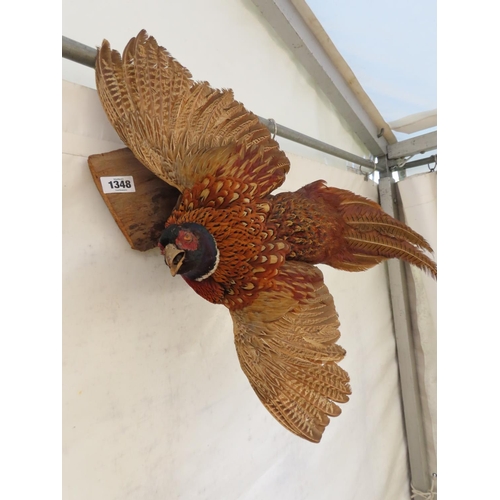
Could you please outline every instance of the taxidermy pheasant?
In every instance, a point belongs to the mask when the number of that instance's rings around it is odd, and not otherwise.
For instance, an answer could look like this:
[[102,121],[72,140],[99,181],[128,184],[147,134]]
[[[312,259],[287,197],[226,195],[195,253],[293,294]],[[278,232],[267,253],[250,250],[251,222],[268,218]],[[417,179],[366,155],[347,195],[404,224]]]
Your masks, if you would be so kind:
[[346,353],[336,342],[340,336],[338,316],[321,272],[315,265],[322,263],[345,271],[364,271],[389,258],[399,258],[436,275],[436,264],[420,250],[432,251],[427,242],[413,230],[383,212],[378,204],[348,191],[326,186],[324,181],[316,181],[296,191],[275,195],[269,194],[282,184],[289,169],[289,160],[256,117],[235,100],[232,91],[212,89],[207,82],[194,82],[189,72],[143,30],[127,44],[122,56],[104,40],[96,60],[97,90],[107,116],[122,140],[148,169],[181,192],[177,205],[166,222],[159,245],[173,277],[178,274],[201,296],[212,303],[226,305],[233,319],[236,350],[242,368],[262,403],[282,425],[299,436],[313,442],[319,442],[330,417],[342,413],[338,404],[347,402],[351,393],[348,374],[338,365]]

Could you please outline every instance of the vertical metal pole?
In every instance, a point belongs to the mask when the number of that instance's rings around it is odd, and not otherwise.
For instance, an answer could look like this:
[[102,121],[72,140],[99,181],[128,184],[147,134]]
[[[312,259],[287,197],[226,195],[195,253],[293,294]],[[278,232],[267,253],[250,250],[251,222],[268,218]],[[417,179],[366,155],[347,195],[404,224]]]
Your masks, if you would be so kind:
[[[420,396],[417,374],[407,290],[406,274],[403,262],[391,258],[387,263],[389,276],[389,284],[391,299],[397,351],[404,416],[407,438],[411,478],[414,488],[423,492],[429,491],[431,483]],[[380,203],[385,212],[397,219],[399,214],[395,194],[395,183],[390,173],[380,178],[379,189]]]

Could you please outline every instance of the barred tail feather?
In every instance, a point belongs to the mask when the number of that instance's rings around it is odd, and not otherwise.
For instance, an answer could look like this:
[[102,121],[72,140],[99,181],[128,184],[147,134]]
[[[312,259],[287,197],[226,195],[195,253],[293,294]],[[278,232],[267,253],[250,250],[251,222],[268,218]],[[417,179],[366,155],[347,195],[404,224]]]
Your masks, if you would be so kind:
[[[351,227],[356,229],[361,232],[375,230],[382,235],[388,236],[392,236],[400,240],[406,241],[432,253],[432,249],[427,241],[423,237],[401,222],[393,218],[379,209],[377,212],[364,215],[357,218],[349,214],[344,215],[344,219]],[[373,208],[372,212],[376,211]]]
[[359,233],[352,231],[347,231],[345,237],[354,255],[362,262],[369,263],[370,259],[373,259],[374,265],[383,260],[391,258],[397,258],[413,265],[429,273],[435,278],[437,277],[437,265],[417,247],[407,241],[391,236],[382,235],[373,231],[366,233]]
[[368,269],[387,259],[397,258],[416,266],[437,278],[437,264],[423,252],[432,252],[432,248],[424,238],[405,224],[395,219],[383,211],[377,203],[348,191],[319,184],[310,186],[325,197],[336,214],[340,213],[343,224],[342,234],[346,247],[341,259],[336,258],[329,264],[338,268],[350,271],[359,271]]

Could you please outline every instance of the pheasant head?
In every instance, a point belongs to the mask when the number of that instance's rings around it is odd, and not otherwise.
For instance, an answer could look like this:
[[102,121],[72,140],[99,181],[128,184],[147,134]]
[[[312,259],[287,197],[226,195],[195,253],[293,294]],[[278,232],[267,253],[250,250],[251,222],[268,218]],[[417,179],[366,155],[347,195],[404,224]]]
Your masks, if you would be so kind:
[[169,266],[172,276],[179,274],[192,280],[201,281],[207,278],[213,274],[217,268],[219,260],[219,252],[215,240],[208,230],[202,224],[192,223],[185,223],[183,224],[170,224],[162,233],[159,242],[159,246],[165,258],[165,263]]

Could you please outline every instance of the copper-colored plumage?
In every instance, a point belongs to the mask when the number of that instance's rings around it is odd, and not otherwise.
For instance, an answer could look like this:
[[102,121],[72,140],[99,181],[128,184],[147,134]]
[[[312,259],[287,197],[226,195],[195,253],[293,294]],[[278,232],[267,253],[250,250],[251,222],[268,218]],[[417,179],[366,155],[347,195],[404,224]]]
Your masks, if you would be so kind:
[[276,419],[292,432],[310,441],[319,442],[330,417],[342,412],[337,404],[346,402],[350,393],[348,374],[338,365],[346,353],[336,342],[340,336],[338,316],[321,272],[314,264],[324,263],[346,271],[365,270],[389,258],[399,258],[426,270],[436,277],[436,264],[421,251],[432,251],[426,241],[407,226],[385,214],[377,204],[348,191],[325,186],[323,181],[314,182],[293,193],[282,193],[274,196],[270,193],[282,184],[289,169],[289,161],[257,117],[235,101],[231,90],[214,90],[205,82],[194,82],[189,72],[143,31],[126,45],[122,58],[104,40],[96,61],[97,90],[108,117],[122,139],[142,163],[164,181],[179,189],[182,194],[166,224],[199,223],[213,236],[219,253],[217,265],[208,277],[198,280],[184,279],[195,291],[210,302],[224,304],[230,311],[234,324],[235,344],[241,366],[259,398]]

